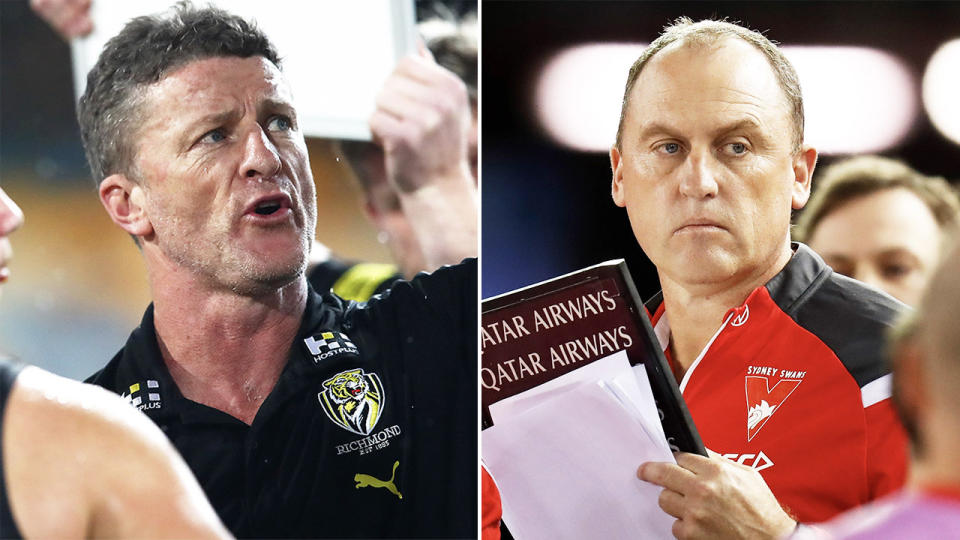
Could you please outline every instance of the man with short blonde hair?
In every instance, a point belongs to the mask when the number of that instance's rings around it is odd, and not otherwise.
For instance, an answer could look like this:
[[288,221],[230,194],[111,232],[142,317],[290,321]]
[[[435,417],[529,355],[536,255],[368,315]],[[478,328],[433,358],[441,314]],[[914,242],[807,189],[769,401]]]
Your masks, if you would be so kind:
[[910,305],[916,305],[927,281],[947,246],[960,217],[960,199],[944,178],[923,175],[901,161],[883,157],[866,155],[842,160],[830,166],[817,178],[811,200],[795,223],[794,238],[807,244],[821,255],[835,271],[874,286]]

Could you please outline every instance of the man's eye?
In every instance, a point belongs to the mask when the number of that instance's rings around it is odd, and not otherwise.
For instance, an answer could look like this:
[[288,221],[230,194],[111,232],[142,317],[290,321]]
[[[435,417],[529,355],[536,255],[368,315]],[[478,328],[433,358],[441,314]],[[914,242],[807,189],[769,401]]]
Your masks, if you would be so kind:
[[211,131],[207,133],[201,138],[200,142],[211,143],[216,143],[222,141],[226,139],[226,135],[222,129],[218,128]]
[[881,271],[884,277],[891,280],[900,279],[904,277],[911,272],[912,268],[903,264],[887,264],[882,267]]
[[739,155],[744,154],[747,150],[745,143],[735,142],[733,143],[728,143],[727,147],[730,153],[734,155]]
[[660,145],[660,150],[664,153],[672,155],[678,153],[681,149],[679,143],[668,142]]
[[275,116],[269,121],[268,125],[268,129],[276,131],[288,131],[293,129],[293,124],[290,118],[283,116]]

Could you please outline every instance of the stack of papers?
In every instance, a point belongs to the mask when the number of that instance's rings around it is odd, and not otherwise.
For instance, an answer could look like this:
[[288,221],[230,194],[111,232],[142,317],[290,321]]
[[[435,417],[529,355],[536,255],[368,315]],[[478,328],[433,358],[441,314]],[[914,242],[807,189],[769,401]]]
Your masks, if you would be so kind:
[[643,365],[630,366],[626,353],[620,351],[534,388],[490,405],[490,413],[494,425],[483,431],[483,462],[495,479],[501,494],[504,521],[518,540],[569,538],[670,538],[674,519],[659,508],[657,501],[662,488],[636,478],[637,466],[646,461],[674,462]]

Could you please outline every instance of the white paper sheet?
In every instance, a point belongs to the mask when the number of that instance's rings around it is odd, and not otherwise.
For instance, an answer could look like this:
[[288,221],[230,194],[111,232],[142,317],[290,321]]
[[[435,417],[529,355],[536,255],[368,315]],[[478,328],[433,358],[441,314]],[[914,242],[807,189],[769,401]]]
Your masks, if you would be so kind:
[[[282,0],[208,0],[217,6],[248,19],[254,19],[275,45],[281,57],[284,73],[292,88],[302,131],[309,136],[370,140],[367,120],[374,109],[376,94],[400,57],[415,50],[416,33],[413,0],[365,0],[361,2]],[[83,90],[88,72],[95,63],[106,41],[118,33],[131,17],[162,12],[173,4],[175,0],[95,0],[90,7],[95,30],[91,35],[72,42],[75,89],[78,99]]]
[[618,352],[590,363],[519,394],[499,401],[491,405],[489,409],[493,423],[497,424],[500,418],[516,414],[539,402],[544,394],[551,394],[555,390],[560,389],[573,383],[586,381],[612,380],[619,374],[631,368],[625,351]]
[[661,445],[664,451],[672,455],[661,421],[647,373],[643,365],[631,366],[630,372],[623,372],[619,374],[611,381],[615,391],[619,390],[628,398],[634,407],[633,411],[639,416],[639,422],[648,435],[655,444]]
[[659,487],[639,480],[636,475],[637,466],[646,461],[674,461],[666,443],[643,366],[631,368],[623,352],[578,369],[551,382],[498,403],[490,408],[494,425],[482,432],[484,462],[496,481],[501,493],[504,520],[518,540],[600,538],[670,538],[674,519],[658,508]]

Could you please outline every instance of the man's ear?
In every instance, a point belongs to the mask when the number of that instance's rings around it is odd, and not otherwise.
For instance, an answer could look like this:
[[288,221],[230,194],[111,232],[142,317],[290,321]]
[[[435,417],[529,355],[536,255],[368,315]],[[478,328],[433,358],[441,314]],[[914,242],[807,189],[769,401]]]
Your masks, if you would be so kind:
[[125,231],[134,237],[145,237],[153,233],[153,227],[145,208],[145,193],[141,185],[132,181],[122,174],[114,174],[104,179],[99,185],[99,195],[101,202],[113,221]]
[[808,201],[810,195],[813,175],[817,160],[818,155],[816,150],[809,146],[804,146],[793,159],[793,167],[794,179],[792,193],[792,209],[797,210],[802,209]]
[[611,192],[614,203],[618,206],[625,207],[626,205],[623,183],[622,167],[623,163],[622,157],[618,148],[615,146],[610,148],[610,157],[612,172],[612,181]]

